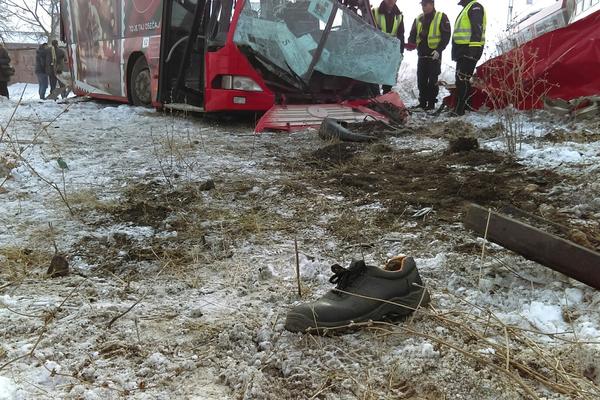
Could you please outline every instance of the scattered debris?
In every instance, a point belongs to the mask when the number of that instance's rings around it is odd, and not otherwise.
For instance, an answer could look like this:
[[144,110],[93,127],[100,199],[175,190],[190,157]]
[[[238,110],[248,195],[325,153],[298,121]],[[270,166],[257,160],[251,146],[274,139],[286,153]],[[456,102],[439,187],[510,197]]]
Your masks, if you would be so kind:
[[69,275],[69,265],[65,255],[55,254],[52,259],[49,267],[47,271],[47,275],[52,278],[59,277],[63,277]]
[[426,207],[419,210],[418,210],[412,214],[412,217],[417,218],[421,217],[425,218],[427,215],[433,211],[433,208],[431,207]]
[[335,139],[343,141],[354,142],[371,142],[377,140],[377,138],[373,136],[358,134],[352,132],[333,119],[325,118],[322,123],[318,132],[320,138],[324,140],[333,140]]
[[449,141],[449,146],[448,151],[451,153],[456,153],[469,151],[479,149],[479,144],[477,138],[473,137],[460,136],[460,137],[451,138]]
[[544,108],[548,111],[560,116],[562,116],[577,120],[591,119],[594,118],[600,119],[600,96],[588,96],[584,97],[581,97],[568,101],[561,99],[552,99],[548,98],[544,99]]
[[522,255],[526,258],[532,260],[595,288],[600,290],[600,254],[577,244],[542,231],[532,226],[474,204],[468,206],[466,215],[464,219],[464,225],[489,240]]

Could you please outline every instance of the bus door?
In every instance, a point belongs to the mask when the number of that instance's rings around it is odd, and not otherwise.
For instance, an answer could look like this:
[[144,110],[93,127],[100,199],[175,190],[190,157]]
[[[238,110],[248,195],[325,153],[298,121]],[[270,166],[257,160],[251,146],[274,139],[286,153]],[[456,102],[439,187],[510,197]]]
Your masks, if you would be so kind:
[[206,0],[164,0],[160,63],[159,100],[168,108],[184,109],[198,112],[203,105],[204,93],[203,87],[205,39],[204,34],[206,23]]

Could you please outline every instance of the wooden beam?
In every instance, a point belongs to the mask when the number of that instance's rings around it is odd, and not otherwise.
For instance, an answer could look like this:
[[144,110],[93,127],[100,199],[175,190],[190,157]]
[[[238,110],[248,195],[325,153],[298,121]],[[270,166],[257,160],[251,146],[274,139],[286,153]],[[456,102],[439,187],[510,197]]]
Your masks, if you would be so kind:
[[531,226],[511,218],[492,211],[490,215],[487,209],[475,204],[469,204],[464,220],[464,226],[484,237],[489,214],[489,226],[487,226],[487,239],[504,247],[518,253],[527,258],[568,276],[597,289],[600,289],[600,253],[594,251]]

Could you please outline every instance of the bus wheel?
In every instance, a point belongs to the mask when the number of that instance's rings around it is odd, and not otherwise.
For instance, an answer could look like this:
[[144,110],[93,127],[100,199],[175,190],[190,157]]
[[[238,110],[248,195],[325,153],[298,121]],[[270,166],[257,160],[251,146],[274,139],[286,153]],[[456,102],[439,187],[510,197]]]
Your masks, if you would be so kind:
[[131,87],[131,97],[133,105],[137,106],[150,107],[151,105],[151,82],[150,71],[146,59],[142,56],[137,59],[132,70],[130,85]]

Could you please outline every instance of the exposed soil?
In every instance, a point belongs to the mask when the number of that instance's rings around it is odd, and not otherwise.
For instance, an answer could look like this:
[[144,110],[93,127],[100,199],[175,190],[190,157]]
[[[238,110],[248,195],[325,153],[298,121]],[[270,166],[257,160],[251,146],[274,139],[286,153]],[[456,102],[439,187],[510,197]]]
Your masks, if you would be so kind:
[[449,143],[449,147],[448,152],[453,153],[464,152],[479,149],[478,139],[471,137],[460,136],[455,138],[451,139]]
[[[206,182],[191,182],[177,188],[173,188],[164,183],[146,182],[131,185],[123,195],[124,200],[120,202],[100,205],[95,212],[102,211],[102,215],[95,219],[94,225],[98,228],[108,230],[116,225],[121,227],[119,231],[104,235],[83,236],[74,247],[76,254],[91,265],[100,265],[110,271],[118,271],[125,265],[132,262],[141,262],[167,258],[183,262],[191,260],[189,252],[181,252],[181,247],[192,248],[206,248],[206,242],[204,232],[201,226],[202,190],[207,187]],[[142,242],[134,239],[139,233],[139,227],[145,227],[149,238]],[[152,233],[159,230],[176,231],[177,235],[157,237]]]
[[475,202],[487,206],[494,206],[509,203],[524,209],[532,210],[536,208],[536,193],[529,193],[525,188],[531,184],[535,184],[538,193],[567,178],[549,170],[530,170],[515,161],[500,154],[486,150],[474,150],[455,153],[433,154],[426,155],[407,151],[378,154],[365,145],[339,143],[321,148],[311,154],[312,159],[306,163],[308,167],[316,168],[324,175],[316,182],[310,184],[319,186],[319,182],[327,182],[325,186],[339,192],[351,199],[358,200],[368,195],[370,201],[378,201],[385,205],[392,215],[402,215],[407,207],[434,207],[440,219],[455,219],[465,202]]
[[[299,173],[297,184],[305,180],[306,185],[341,194],[355,205],[381,204],[383,209],[372,223],[374,228],[385,230],[392,229],[400,220],[414,219],[417,211],[426,208],[431,208],[424,223],[435,225],[461,221],[465,204],[472,202],[487,207],[499,208],[509,205],[538,216],[539,221],[523,220],[548,232],[594,250],[600,249],[600,232],[597,226],[574,221],[568,214],[555,213],[548,217],[548,224],[540,215],[540,209],[557,209],[565,206],[564,197],[553,197],[546,194],[557,185],[573,182],[573,178],[551,170],[528,168],[505,154],[483,149],[471,149],[477,142],[475,138],[460,137],[455,141],[451,141],[448,150],[442,153],[426,154],[404,150],[400,151],[382,142],[373,144],[337,143],[326,145],[295,160],[289,160],[296,167],[303,164],[306,171]],[[365,235],[364,218],[357,218],[350,211],[332,222],[330,226],[331,233],[347,240],[358,240]]]

